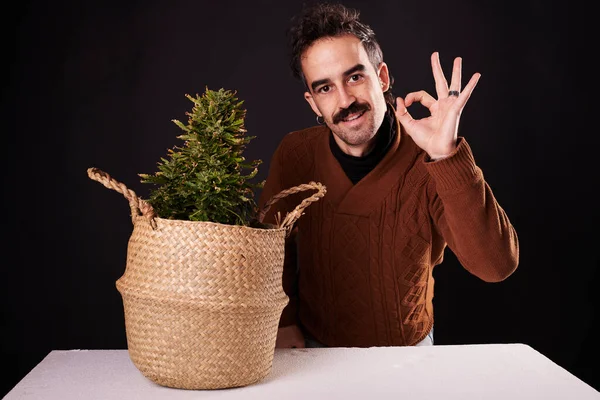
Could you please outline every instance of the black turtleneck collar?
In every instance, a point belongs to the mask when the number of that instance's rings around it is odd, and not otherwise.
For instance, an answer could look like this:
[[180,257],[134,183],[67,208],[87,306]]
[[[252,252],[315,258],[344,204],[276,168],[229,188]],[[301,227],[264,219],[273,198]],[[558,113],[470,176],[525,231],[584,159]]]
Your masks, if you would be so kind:
[[384,157],[395,139],[397,133],[395,116],[393,108],[387,103],[387,110],[382,123],[376,135],[376,143],[372,150],[364,156],[360,157],[349,155],[343,152],[337,144],[331,132],[330,133],[330,147],[333,154],[352,183],[355,184],[370,172]]

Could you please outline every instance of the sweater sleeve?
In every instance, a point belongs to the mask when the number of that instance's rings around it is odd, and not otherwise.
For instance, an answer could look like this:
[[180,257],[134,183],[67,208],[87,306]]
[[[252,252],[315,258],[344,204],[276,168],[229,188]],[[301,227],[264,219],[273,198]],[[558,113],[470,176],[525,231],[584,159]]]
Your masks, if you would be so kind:
[[459,137],[455,152],[448,157],[437,161],[429,161],[425,158],[425,165],[432,179],[428,186],[430,210],[435,226],[464,268],[486,282],[498,282],[504,280],[514,272],[519,263],[519,244],[517,234],[508,217],[495,198],[480,169],[476,164],[470,147],[464,138]]
[[[285,242],[285,251],[282,282],[283,289],[290,300],[282,312],[279,325],[281,327],[297,324],[297,305],[298,301],[297,284],[297,248],[296,243],[297,231],[297,227],[294,227]],[[268,200],[288,187],[284,186],[282,175],[282,144],[276,150],[271,160],[269,172],[260,196],[258,205],[261,211]],[[272,205],[264,217],[262,222],[272,224],[276,224],[276,216],[279,211],[282,220],[290,209],[288,198],[282,198]]]

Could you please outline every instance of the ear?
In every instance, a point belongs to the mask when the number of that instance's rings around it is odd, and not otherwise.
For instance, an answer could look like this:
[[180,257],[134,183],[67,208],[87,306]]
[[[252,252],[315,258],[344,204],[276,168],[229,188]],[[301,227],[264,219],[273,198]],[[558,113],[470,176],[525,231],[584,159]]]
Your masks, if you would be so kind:
[[382,62],[379,66],[378,71],[377,70],[378,77],[382,87],[382,91],[384,92],[388,90],[390,86],[390,83],[388,67],[386,63]]
[[315,114],[319,116],[322,116],[322,114],[316,105],[316,104],[313,97],[312,96],[309,92],[305,92],[304,95],[305,100],[307,101]]

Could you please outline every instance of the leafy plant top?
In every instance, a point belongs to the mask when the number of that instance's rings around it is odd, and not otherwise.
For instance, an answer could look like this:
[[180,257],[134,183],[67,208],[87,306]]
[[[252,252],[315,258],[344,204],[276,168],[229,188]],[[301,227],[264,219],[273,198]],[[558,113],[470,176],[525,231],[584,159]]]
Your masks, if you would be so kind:
[[243,102],[236,97],[236,92],[222,89],[215,91],[206,88],[204,95],[185,95],[193,104],[191,111],[185,113],[188,117],[187,125],[176,119],[172,120],[184,133],[176,138],[183,140],[183,144],[168,150],[168,154],[158,162],[158,171],[153,174],[139,174],[142,183],[148,183],[156,185],[147,200],[160,218],[199,221],[209,221],[227,224],[248,225],[257,214],[257,205],[254,199],[254,188],[263,188],[264,182],[252,183],[257,173],[262,160],[246,161],[243,154],[247,145],[256,136],[247,136],[244,124],[246,110],[242,108]]

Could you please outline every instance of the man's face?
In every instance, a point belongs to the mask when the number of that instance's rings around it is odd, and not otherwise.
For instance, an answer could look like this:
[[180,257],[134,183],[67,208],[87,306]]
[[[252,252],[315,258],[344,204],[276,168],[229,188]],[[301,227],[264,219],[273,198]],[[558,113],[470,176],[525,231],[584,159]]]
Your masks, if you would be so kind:
[[318,40],[302,54],[301,63],[303,73],[310,91],[305,93],[305,98],[315,113],[322,116],[332,132],[348,146],[358,148],[367,146],[374,137],[382,122],[386,111],[386,105],[383,93],[389,88],[389,77],[387,67],[383,62],[376,70],[371,63],[365,50],[359,39],[352,35],[345,35],[341,37],[329,37]]

